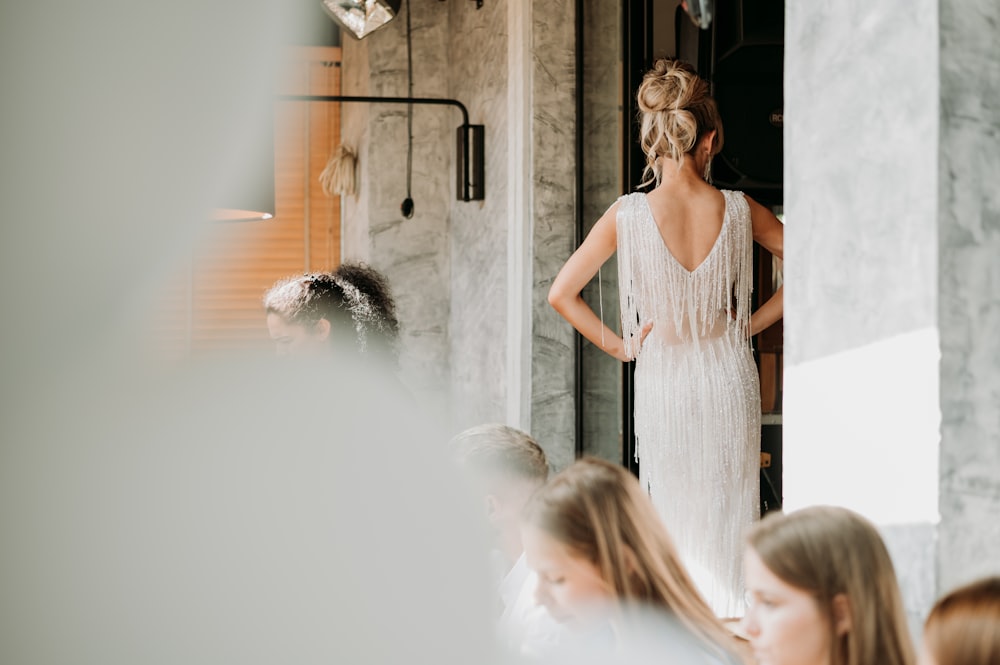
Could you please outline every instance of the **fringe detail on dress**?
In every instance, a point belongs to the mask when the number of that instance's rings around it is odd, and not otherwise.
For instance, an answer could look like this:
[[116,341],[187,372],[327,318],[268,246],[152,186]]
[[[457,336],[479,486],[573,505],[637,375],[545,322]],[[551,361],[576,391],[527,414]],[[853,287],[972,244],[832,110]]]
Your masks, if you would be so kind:
[[[637,193],[621,198],[617,218],[620,303],[626,352],[637,359],[635,383],[636,458],[641,461],[639,478],[662,516],[690,572],[716,613],[724,618],[741,615],[744,609],[741,557],[744,532],[759,515],[759,449],[760,401],[758,380],[748,341],[752,271],[752,232],[748,205],[741,192],[724,191],[726,212],[718,238],[703,263],[690,272],[670,254],[653,219],[645,194]],[[641,350],[637,348],[641,324],[652,319],[655,323]]]
[[638,352],[638,344],[641,327],[639,321],[638,302],[636,295],[638,285],[633,282],[634,272],[632,262],[632,248],[634,244],[631,234],[633,224],[621,222],[631,216],[627,209],[633,206],[633,197],[624,196],[617,199],[620,205],[616,220],[616,231],[618,239],[617,261],[619,282],[621,322],[621,333],[626,355],[631,358],[635,358]]

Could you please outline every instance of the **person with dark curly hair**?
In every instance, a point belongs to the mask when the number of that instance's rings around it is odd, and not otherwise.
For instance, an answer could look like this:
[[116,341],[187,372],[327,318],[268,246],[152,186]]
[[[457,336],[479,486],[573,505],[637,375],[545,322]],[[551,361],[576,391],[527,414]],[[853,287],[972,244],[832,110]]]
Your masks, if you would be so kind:
[[398,355],[399,325],[387,279],[375,270],[362,264],[344,264],[331,273],[309,273],[280,280],[268,290],[263,299],[270,336],[275,341],[278,355],[309,355],[329,353],[335,350],[350,351],[359,354],[376,354],[395,361]]
[[353,285],[363,294],[372,310],[366,320],[369,331],[366,341],[370,346],[395,358],[398,354],[399,323],[394,302],[388,280],[379,272],[364,264],[358,263],[343,263],[334,271],[333,275]]

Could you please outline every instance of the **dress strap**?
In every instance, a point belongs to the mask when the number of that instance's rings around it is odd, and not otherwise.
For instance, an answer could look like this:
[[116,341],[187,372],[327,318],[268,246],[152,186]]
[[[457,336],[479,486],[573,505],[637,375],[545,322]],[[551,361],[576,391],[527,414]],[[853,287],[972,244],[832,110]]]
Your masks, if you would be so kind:
[[723,191],[727,198],[727,203],[730,207],[733,227],[731,230],[736,272],[734,293],[736,301],[736,322],[743,337],[749,337],[749,325],[751,298],[753,287],[753,233],[749,205],[742,191],[728,191]]

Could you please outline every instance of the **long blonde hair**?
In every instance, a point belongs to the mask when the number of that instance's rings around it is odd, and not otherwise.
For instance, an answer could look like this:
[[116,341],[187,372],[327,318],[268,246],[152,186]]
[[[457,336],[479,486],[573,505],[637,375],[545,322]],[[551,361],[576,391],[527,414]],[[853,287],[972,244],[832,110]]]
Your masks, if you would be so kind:
[[733,648],[735,638],[725,628],[699,593],[681,561],[665,527],[635,477],[622,467],[594,458],[582,458],[557,475],[534,494],[525,509],[524,520],[587,559],[597,567],[603,580],[612,588],[618,604],[666,610],[676,617],[695,637],[737,659],[742,658]]
[[924,629],[924,644],[937,665],[983,665],[1000,663],[1000,577],[994,576],[974,582],[954,590],[937,601],[927,618]]
[[[845,508],[818,505],[784,515],[770,514],[750,531],[748,543],[769,570],[789,585],[810,592],[830,627],[831,665],[911,665],[915,660],[903,605],[892,561],[878,531],[868,520]],[[850,629],[838,636],[834,616],[834,598],[841,594],[846,597],[850,616]]]
[[637,94],[637,100],[640,113],[640,144],[647,159],[642,186],[654,181],[658,183],[661,177],[660,157],[669,157],[680,165],[685,157],[694,150],[699,139],[710,131],[716,131],[711,148],[712,157],[722,150],[724,138],[722,123],[715,101],[709,94],[709,86],[688,63],[674,59],[659,59],[644,77]]

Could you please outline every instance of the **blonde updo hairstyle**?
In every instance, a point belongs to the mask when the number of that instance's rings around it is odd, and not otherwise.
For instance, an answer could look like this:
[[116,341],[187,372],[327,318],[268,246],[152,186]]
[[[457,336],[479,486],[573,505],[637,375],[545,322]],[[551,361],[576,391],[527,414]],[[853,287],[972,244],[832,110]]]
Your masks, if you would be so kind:
[[711,148],[712,157],[720,152],[723,145],[723,128],[715,101],[709,94],[709,87],[690,64],[676,59],[660,59],[644,77],[638,91],[637,98],[640,114],[640,142],[647,161],[642,186],[661,179],[662,169],[659,159],[665,156],[675,161],[679,169],[685,156],[692,153],[700,140],[707,132],[716,131]]

